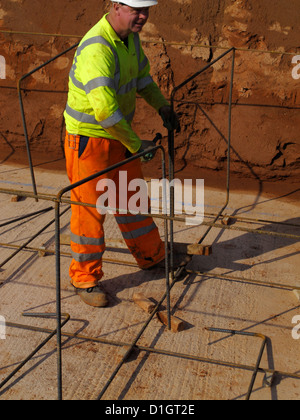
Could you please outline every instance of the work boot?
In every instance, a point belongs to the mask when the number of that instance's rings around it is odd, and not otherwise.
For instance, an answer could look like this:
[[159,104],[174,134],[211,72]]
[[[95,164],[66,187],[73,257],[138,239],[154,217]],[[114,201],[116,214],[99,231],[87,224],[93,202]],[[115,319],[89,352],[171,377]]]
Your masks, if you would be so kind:
[[105,293],[100,287],[98,284],[97,286],[85,289],[75,288],[76,290],[76,294],[80,297],[83,302],[90,306],[99,308],[101,307],[105,307],[108,305],[108,301],[107,297]]

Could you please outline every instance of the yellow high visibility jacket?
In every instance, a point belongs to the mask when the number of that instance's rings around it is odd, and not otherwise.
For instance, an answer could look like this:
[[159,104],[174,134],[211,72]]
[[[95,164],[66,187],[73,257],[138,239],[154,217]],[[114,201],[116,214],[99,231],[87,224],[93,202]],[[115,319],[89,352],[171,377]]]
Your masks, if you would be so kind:
[[133,153],[137,152],[141,145],[141,141],[131,127],[136,105],[136,93],[140,95],[153,107],[158,111],[163,106],[169,104],[150,75],[150,66],[142,48],[138,34],[130,34],[128,38],[128,48],[112,28],[105,15],[85,36],[80,43],[77,49],[69,77],[69,91],[67,104],[64,114],[67,130],[70,134],[109,138],[118,140]]

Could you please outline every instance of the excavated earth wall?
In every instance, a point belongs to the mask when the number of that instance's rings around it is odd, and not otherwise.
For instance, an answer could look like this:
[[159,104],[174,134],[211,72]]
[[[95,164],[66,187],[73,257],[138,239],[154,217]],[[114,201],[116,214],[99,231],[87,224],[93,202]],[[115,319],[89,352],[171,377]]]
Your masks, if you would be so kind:
[[[159,5],[152,9],[150,18],[141,35],[144,47],[152,66],[152,74],[164,93],[169,98],[173,89],[233,46],[237,48],[234,66],[231,171],[240,177],[274,181],[299,182],[300,168],[300,64],[299,0],[289,0],[288,5],[281,0],[169,0],[160,0]],[[24,133],[18,99],[17,83],[22,76],[73,45],[97,22],[109,6],[110,1],[90,0],[86,3],[72,0],[0,0],[0,54],[5,65],[5,79],[3,75],[3,63],[0,84],[0,117],[1,161],[26,159]],[[181,118],[182,132],[176,136],[176,169],[178,173],[187,173],[194,177],[205,169],[218,176],[226,169],[228,122],[228,104],[232,54],[228,54],[205,72],[188,84],[175,95],[175,107]],[[63,114],[67,96],[68,76],[74,53],[74,49],[25,80],[21,85],[31,149],[36,163],[63,158],[64,121]],[[142,138],[152,138],[157,131],[162,131],[166,142],[167,134],[156,114],[139,98],[134,127]],[[148,167],[148,172],[157,172],[158,160]]]

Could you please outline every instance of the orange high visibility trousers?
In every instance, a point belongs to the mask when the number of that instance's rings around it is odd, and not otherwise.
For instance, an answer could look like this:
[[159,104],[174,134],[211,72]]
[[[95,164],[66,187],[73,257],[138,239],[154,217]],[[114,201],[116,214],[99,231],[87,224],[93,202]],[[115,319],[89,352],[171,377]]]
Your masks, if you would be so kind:
[[[71,240],[72,260],[69,271],[71,282],[76,288],[89,288],[97,285],[103,276],[102,265],[102,258],[105,251],[105,242],[104,227],[105,216],[96,208],[77,205],[72,204],[71,227]],[[119,141],[103,138],[90,138],[83,136],[74,136],[67,133],[65,141],[65,150],[67,173],[71,184],[90,176],[126,159],[125,155],[127,150]],[[124,239],[129,249],[136,260],[139,267],[144,269],[149,268],[165,258],[165,249],[157,228],[152,218],[140,215],[120,214],[116,212],[115,217]],[[126,171],[128,185],[132,179],[143,179],[140,160],[138,159],[89,182],[71,191],[71,201],[86,203],[96,205],[100,195],[104,193],[97,191],[97,185],[100,179],[109,179],[114,181],[116,187],[117,209],[119,205],[119,171]],[[134,193],[128,191],[128,202]]]

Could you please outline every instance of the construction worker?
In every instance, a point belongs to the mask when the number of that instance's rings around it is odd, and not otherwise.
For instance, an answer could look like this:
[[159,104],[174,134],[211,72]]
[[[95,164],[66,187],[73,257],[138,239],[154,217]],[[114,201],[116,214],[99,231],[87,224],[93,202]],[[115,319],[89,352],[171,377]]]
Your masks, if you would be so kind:
[[[112,0],[111,9],[84,37],[78,46],[70,73],[68,99],[64,115],[66,124],[65,152],[68,176],[72,184],[124,160],[129,156],[154,146],[154,142],[141,140],[131,127],[136,105],[136,93],[143,97],[161,116],[167,129],[174,129],[178,127],[178,118],[149,74],[150,66],[141,45],[139,34],[148,19],[150,7],[157,4],[157,0],[123,0],[122,4]],[[103,226],[105,218],[96,208],[72,205],[71,234],[72,263],[69,270],[72,283],[81,299],[89,305],[96,307],[107,306],[108,300],[100,282],[103,276],[102,265],[102,257],[105,250],[104,231]],[[116,214],[116,219],[126,243],[141,269],[149,269],[165,259],[164,245],[152,218],[129,214]],[[71,191],[71,200],[95,205],[100,194],[97,190],[98,178]],[[127,183],[134,179],[143,179],[140,159],[136,160],[101,177],[115,181],[118,190],[119,171],[127,171]]]

